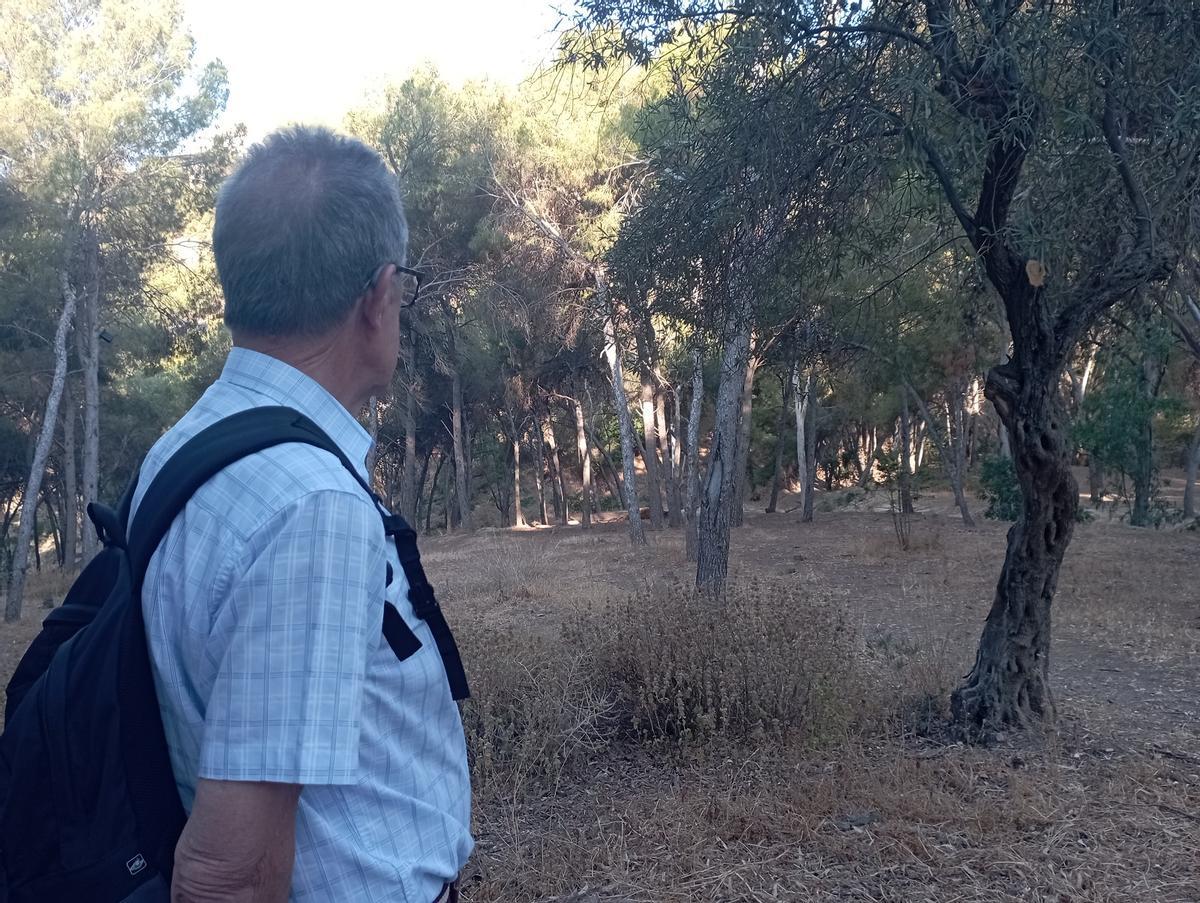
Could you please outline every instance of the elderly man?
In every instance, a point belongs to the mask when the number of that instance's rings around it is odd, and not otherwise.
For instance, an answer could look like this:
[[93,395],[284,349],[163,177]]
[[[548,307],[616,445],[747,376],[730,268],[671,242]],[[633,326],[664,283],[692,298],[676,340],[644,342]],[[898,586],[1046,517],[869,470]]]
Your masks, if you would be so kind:
[[[413,613],[401,564],[370,496],[334,455],[309,445],[285,444],[249,456],[222,471],[195,494],[150,562],[142,600],[155,683],[178,790],[190,817],[176,850],[173,901],[430,901],[455,899],[452,883],[471,851],[469,774],[462,725],[431,628]],[[408,230],[395,180],[377,154],[361,143],[318,128],[291,128],[255,146],[219,192],[213,246],[234,345],[219,379],[151,451],[143,466],[134,505],[170,454],[206,426],[247,407],[284,405],[297,409],[323,430],[364,475],[371,439],[356,418],[370,396],[387,391],[397,363],[403,309],[415,302],[420,275],[404,266]],[[380,637],[385,600],[397,608],[421,646],[402,660]]]

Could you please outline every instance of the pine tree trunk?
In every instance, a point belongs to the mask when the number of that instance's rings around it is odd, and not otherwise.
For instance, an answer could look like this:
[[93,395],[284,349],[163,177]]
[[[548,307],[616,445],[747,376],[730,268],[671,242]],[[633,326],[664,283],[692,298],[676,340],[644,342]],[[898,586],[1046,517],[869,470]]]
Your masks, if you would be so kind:
[[804,455],[804,471],[802,471],[803,495],[802,522],[810,523],[814,520],[815,492],[817,469],[816,455],[817,447],[816,413],[818,405],[816,393],[817,385],[815,371],[810,371],[805,394]]
[[617,342],[614,322],[611,314],[605,321],[606,352],[611,379],[614,402],[620,431],[624,475],[623,490],[629,522],[629,532],[631,543],[635,545],[645,544],[645,538],[641,523],[636,480],[633,429],[628,400],[625,394],[621,351]]
[[574,408],[576,424],[576,431],[577,453],[581,469],[581,527],[586,530],[591,528],[592,505],[591,461],[585,426],[586,422],[583,407],[581,401],[577,397],[574,401]]
[[784,449],[786,441],[785,433],[789,411],[791,404],[792,382],[790,375],[781,381],[781,402],[775,428],[776,437],[774,466],[771,493],[769,503],[766,509],[766,513],[776,513],[783,477],[783,469]]
[[653,383],[644,369],[641,379],[641,409],[643,430],[642,435],[642,452],[646,473],[646,490],[649,508],[649,522],[652,530],[661,530],[664,525],[662,513],[662,497],[657,432],[655,417],[655,395]]
[[543,412],[543,434],[546,446],[549,451],[549,459],[552,483],[556,521],[561,525],[566,526],[569,522],[569,512],[567,490],[557,438],[555,434],[552,416],[548,410]]
[[667,424],[664,391],[661,387],[663,381],[659,380],[659,387],[655,393],[655,414],[657,439],[661,456],[664,494],[669,526],[674,528],[680,526],[680,518],[677,502],[678,498],[677,479],[673,464],[671,434]]
[[1139,388],[1146,403],[1142,421],[1139,425],[1134,445],[1135,449],[1134,486],[1135,500],[1130,522],[1134,526],[1147,526],[1151,524],[1150,509],[1152,500],[1154,475],[1153,452],[1154,437],[1153,428],[1153,405],[1158,393],[1164,371],[1153,349],[1153,339],[1149,332],[1150,326],[1146,323],[1145,349],[1139,375]]
[[[731,523],[733,527],[741,527],[744,522],[744,508],[751,476],[751,457],[753,391],[759,360],[752,355],[746,369],[740,402],[735,465],[737,475],[734,485],[734,494],[731,512]],[[754,345],[754,337],[752,332],[749,344]]]
[[800,493],[799,507],[803,510],[808,492],[808,480],[806,428],[809,399],[807,378],[802,374],[798,364],[794,364],[791,374],[796,432],[796,447],[798,467],[797,474]]
[[472,531],[472,510],[468,480],[468,468],[465,452],[465,432],[463,406],[463,394],[460,374],[456,358],[452,375],[452,439],[455,468],[455,482],[458,507],[458,519],[460,530]]
[[535,488],[539,505],[539,524],[544,525],[550,524],[545,486],[545,458],[544,441],[540,426],[539,418],[535,408],[533,419],[533,428],[531,432],[534,457]]
[[702,359],[698,348],[693,348],[691,354],[693,368],[692,373],[692,393],[689,410],[687,441],[687,487],[684,514],[686,529],[686,556],[688,561],[696,561],[698,553],[698,510],[700,502],[700,424],[703,408],[704,384]]
[[74,572],[77,566],[78,558],[77,552],[79,528],[78,484],[76,459],[75,421],[78,413],[68,380],[65,382],[61,418],[63,430],[64,490],[64,515],[63,538],[66,559],[65,565],[67,572]]
[[909,386],[909,393],[916,404],[926,426],[926,434],[932,436],[939,450],[944,472],[965,525],[972,528],[976,526],[969,509],[964,489],[965,465],[960,432],[954,425],[958,416],[955,411],[961,412],[961,399],[955,386],[946,387],[947,414],[946,435],[937,427],[929,408],[916,390]]
[[[77,352],[82,365],[84,388],[84,416],[82,444],[82,488],[84,508],[90,503],[98,501],[99,483],[99,442],[100,422],[99,361],[99,274],[98,249],[95,245],[95,235],[89,232],[85,248],[88,278],[87,288],[81,299],[81,325],[76,330]],[[83,565],[87,564],[99,550],[99,538],[94,529],[83,529]]]
[[22,497],[22,506],[9,588],[5,609],[5,621],[12,623],[20,618],[31,543],[34,534],[36,506],[39,500],[47,461],[58,421],[58,413],[66,381],[67,367],[67,339],[73,323],[77,306],[77,296],[66,272],[60,271],[59,282],[63,297],[63,307],[55,333],[53,348],[55,357],[54,370],[28,477]]
[[671,465],[675,475],[673,481],[673,508],[677,516],[672,526],[682,526],[686,520],[683,509],[685,498],[685,475],[683,466],[682,443],[682,424],[681,399],[682,383],[673,387],[674,418],[669,434]]
[[1188,519],[1197,517],[1196,494],[1196,487],[1198,475],[1200,471],[1200,424],[1198,424],[1192,438],[1188,455],[1183,500],[1183,516]]
[[988,373],[987,390],[1008,431],[1022,497],[1022,516],[1009,530],[1006,556],[973,668],[962,685],[951,696],[953,720],[973,733],[985,729],[1022,728],[1055,717],[1048,677],[1051,633],[1051,608],[1061,564],[1073,533],[1079,490],[1070,467],[1070,450],[1058,388],[1059,368],[1028,369],[1024,381],[1013,364],[997,366]]
[[901,514],[914,514],[911,486],[911,432],[910,417],[907,401],[902,394],[902,403],[900,409],[900,451],[897,472],[897,476],[899,487]]
[[437,453],[438,461],[430,484],[428,502],[426,507],[425,520],[425,533],[428,534],[431,530],[432,515],[438,487],[442,471],[446,462],[447,456],[438,448]]
[[515,423],[510,419],[512,433],[511,442],[513,462],[513,527],[523,527],[527,525],[523,510],[521,486],[521,476],[520,469],[521,459],[520,436]]
[[731,309],[724,331],[725,336],[716,406],[716,421],[701,501],[699,528],[696,584],[699,589],[715,593],[722,592],[727,577],[731,528],[738,491],[738,485],[743,476],[739,468],[738,446],[741,414],[747,382],[751,382],[751,313],[749,297],[739,292],[738,304]]

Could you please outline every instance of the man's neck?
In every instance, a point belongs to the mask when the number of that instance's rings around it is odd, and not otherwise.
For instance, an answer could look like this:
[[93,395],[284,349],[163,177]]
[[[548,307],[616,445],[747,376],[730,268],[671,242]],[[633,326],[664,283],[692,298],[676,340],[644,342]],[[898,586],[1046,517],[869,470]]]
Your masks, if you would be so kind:
[[369,392],[354,379],[352,370],[344,365],[345,357],[338,345],[337,338],[320,337],[313,339],[281,339],[269,337],[239,335],[234,337],[233,346],[264,354],[295,368],[319,384],[356,418],[367,403]]

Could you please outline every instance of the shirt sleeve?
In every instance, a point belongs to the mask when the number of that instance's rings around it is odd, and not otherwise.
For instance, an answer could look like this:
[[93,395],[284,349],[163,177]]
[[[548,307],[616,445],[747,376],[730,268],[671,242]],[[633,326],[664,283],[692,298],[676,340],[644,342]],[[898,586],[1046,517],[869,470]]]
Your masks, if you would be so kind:
[[357,781],[364,684],[370,634],[381,631],[386,562],[383,530],[379,515],[365,498],[346,492],[331,490],[311,493],[287,507],[256,531],[238,556],[227,597],[214,616],[218,620],[229,619],[221,632],[231,638],[223,649],[210,651],[219,657],[216,678],[206,707],[198,775],[208,779],[317,784],[345,784]]

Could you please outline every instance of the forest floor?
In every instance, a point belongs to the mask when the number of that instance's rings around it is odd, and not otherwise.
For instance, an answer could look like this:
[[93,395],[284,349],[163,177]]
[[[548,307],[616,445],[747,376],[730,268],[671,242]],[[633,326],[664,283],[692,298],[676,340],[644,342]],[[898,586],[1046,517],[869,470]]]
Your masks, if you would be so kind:
[[[908,552],[899,549],[885,497],[824,494],[814,524],[801,524],[790,495],[772,516],[753,501],[733,540],[731,575],[736,586],[760,583],[821,597],[850,619],[856,660],[838,729],[794,744],[744,738],[689,745],[647,744],[606,726],[595,694],[563,691],[539,669],[566,649],[591,670],[578,625],[661,604],[692,577],[678,530],[651,534],[646,549],[630,549],[625,524],[611,515],[588,532],[573,527],[495,530],[423,540],[427,568],[464,643],[470,673],[480,675],[467,721],[475,749],[477,850],[464,878],[467,901],[883,901],[1149,901],[1200,902],[1200,534],[1181,530],[1137,530],[1103,516],[1078,526],[1058,583],[1052,673],[1060,721],[1045,735],[1005,737],[985,749],[958,743],[940,726],[948,693],[969,668],[1003,557],[1005,524],[987,521],[967,530],[938,493],[921,498]],[[29,614],[17,625],[0,625],[0,676],[6,677],[36,629],[41,601],[60,594],[63,580],[46,576],[34,581]],[[541,708],[565,714],[540,745],[522,739],[545,727]],[[481,764],[479,732],[488,733],[488,761]]]

